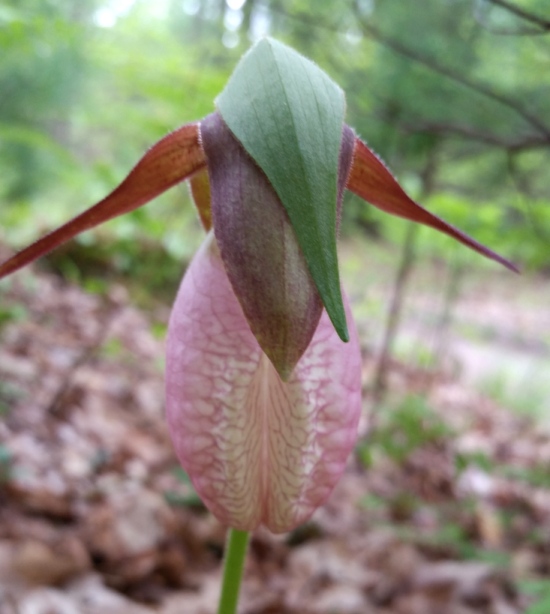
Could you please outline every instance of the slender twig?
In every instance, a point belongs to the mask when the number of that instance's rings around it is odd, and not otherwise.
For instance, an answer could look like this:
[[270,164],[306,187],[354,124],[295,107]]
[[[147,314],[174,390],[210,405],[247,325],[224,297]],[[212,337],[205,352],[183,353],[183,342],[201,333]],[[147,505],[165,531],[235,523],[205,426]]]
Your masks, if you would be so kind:
[[[487,12],[486,8],[481,5],[488,4],[491,0],[482,0],[474,5],[473,14],[474,18],[478,24],[493,35],[504,36],[513,36],[517,37],[524,36],[539,36],[548,34],[546,30],[530,23],[525,23],[520,20],[518,24],[512,27],[501,26],[497,26],[491,23],[491,14]],[[496,7],[488,7],[490,11]]]
[[436,59],[406,45],[399,40],[384,33],[364,19],[356,6],[355,10],[357,20],[363,33],[369,37],[399,54],[470,89],[512,110],[550,139],[550,128],[540,118],[524,107],[522,103],[518,100],[496,91],[486,85],[468,77],[457,71],[441,63]]
[[517,16],[536,25],[536,26],[545,31],[550,31],[550,19],[546,19],[525,10],[525,9],[505,0],[485,0],[491,3],[507,10]]
[[450,122],[435,122],[418,115],[408,113],[406,120],[393,113],[384,111],[392,107],[390,97],[384,97],[377,94],[379,104],[376,110],[371,112],[372,116],[379,120],[399,126],[402,131],[408,135],[426,133],[444,136],[455,135],[469,141],[481,143],[502,149],[512,154],[538,149],[548,148],[550,144],[550,136],[533,133],[511,138],[506,138],[494,133],[485,131],[478,127],[465,124],[457,124]]
[[[413,271],[417,256],[416,249],[416,244],[419,226],[410,222],[407,228],[402,247],[400,260],[394,281],[384,329],[383,338],[373,379],[372,392],[374,402],[377,406],[383,399],[387,388],[387,379],[393,348],[401,321],[406,297],[408,282]],[[438,169],[438,148],[437,144],[429,151],[429,157],[421,174],[422,186],[420,197],[421,201],[427,198],[433,191]]]
[[456,249],[454,249],[451,255],[450,262],[446,268],[446,277],[441,310],[437,317],[437,321],[434,327],[433,368],[432,376],[427,382],[429,386],[433,384],[437,372],[440,371],[446,356],[448,350],[453,318],[453,310],[457,302],[460,295],[463,277],[466,270],[464,265],[459,257]]
[[460,125],[449,123],[443,123],[424,121],[416,117],[414,121],[404,122],[400,122],[402,127],[409,132],[422,132],[434,134],[453,134],[469,140],[477,141],[513,152],[516,152],[548,147],[550,144],[550,137],[533,134],[515,139],[506,139],[492,133],[483,131],[475,127],[464,125]]
[[384,333],[372,383],[372,394],[374,402],[379,405],[387,391],[387,381],[394,344],[397,335],[406,296],[407,285],[416,260],[416,242],[419,226],[409,221],[402,247],[400,260],[394,281],[384,329]]
[[521,175],[517,166],[517,161],[515,156],[510,152],[507,158],[507,164],[510,177],[514,186],[518,193],[528,197],[521,200],[524,206],[526,218],[533,234],[537,239],[545,243],[550,242],[550,235],[544,231],[543,227],[538,222],[535,215],[533,201],[536,197],[531,188],[528,181]]
[[[358,4],[358,0],[351,0],[350,8],[362,33],[366,36],[391,49],[395,52],[420,64],[426,68],[447,78],[512,110],[530,124],[550,139],[550,126],[546,125],[540,118],[524,106],[520,100],[497,91],[486,85],[464,75],[459,71],[443,64],[433,57],[424,54],[403,44],[401,41],[386,34],[368,22],[362,14]],[[306,14],[292,14],[285,10],[280,4],[271,6],[271,11],[289,19],[300,22],[315,28],[342,35],[346,33],[334,24],[314,18]]]

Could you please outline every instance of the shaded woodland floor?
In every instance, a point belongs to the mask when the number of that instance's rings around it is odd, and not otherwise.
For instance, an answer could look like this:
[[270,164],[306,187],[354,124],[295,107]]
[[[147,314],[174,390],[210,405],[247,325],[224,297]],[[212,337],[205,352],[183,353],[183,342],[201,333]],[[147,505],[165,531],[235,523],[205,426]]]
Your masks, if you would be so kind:
[[[126,289],[113,284],[107,296],[90,295],[50,274],[25,272],[0,286],[0,614],[157,612],[209,614],[216,611],[225,531],[202,507],[174,459],[163,417],[163,335],[169,309],[160,306],[147,315],[131,305]],[[550,612],[550,428],[529,415],[516,413],[470,383],[460,368],[409,367],[397,359],[390,364],[388,398],[376,406],[366,389],[376,362],[358,306],[359,327],[364,337],[365,417],[361,424],[361,440],[345,474],[330,500],[307,525],[283,537],[260,531],[252,538],[242,595],[241,614],[506,614]]]

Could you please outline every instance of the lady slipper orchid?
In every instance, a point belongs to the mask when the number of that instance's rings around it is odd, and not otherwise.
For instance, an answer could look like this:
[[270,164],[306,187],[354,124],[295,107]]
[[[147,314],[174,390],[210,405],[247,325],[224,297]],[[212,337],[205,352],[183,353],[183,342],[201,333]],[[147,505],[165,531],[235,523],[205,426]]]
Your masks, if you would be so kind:
[[348,303],[339,283],[336,253],[336,239],[343,193],[345,187],[386,212],[437,228],[477,251],[515,271],[514,265],[410,200],[384,165],[344,122],[345,103],[342,91],[317,66],[275,40],[263,39],[244,56],[217,102],[217,111],[200,122],[183,126],[154,145],[113,193],[65,225],[31,245],[0,266],[0,277],[6,276],[83,231],[140,206],[187,178],[207,238],[184,275],[173,309],[168,330],[166,377],[167,418],[176,453],[205,504],[222,523],[240,530],[251,530],[262,524],[274,532],[286,532],[303,522],[326,500],[341,474],[355,441],[361,406],[361,363],[359,345]]

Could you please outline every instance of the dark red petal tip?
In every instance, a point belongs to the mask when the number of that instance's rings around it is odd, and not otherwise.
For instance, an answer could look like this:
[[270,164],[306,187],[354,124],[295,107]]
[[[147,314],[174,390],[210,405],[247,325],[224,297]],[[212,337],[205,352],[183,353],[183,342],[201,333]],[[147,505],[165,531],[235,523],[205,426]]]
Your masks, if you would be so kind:
[[448,235],[481,254],[501,264],[510,270],[519,273],[519,269],[511,262],[483,245],[466,234],[427,210],[412,200],[403,190],[383,163],[360,139],[356,138],[352,168],[347,183],[347,188],[373,205],[388,213],[432,227]]
[[169,134],[150,148],[125,179],[115,190],[104,199],[64,225],[27,247],[0,266],[0,278],[8,275],[47,253],[82,232],[92,228],[108,220],[136,209],[205,166],[205,157],[199,141],[198,124],[188,124]]

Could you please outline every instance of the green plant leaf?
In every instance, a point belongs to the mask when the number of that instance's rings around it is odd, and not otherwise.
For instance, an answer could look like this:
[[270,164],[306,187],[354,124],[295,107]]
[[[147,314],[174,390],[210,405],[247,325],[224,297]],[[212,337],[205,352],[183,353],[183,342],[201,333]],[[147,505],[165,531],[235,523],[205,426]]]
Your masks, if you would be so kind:
[[338,165],[345,110],[344,92],[317,66],[293,50],[272,39],[266,38],[257,43],[240,61],[226,87],[216,101],[220,114],[230,129],[268,178],[286,209],[321,299],[338,334],[345,342],[349,339],[340,288],[336,246],[336,213]]

